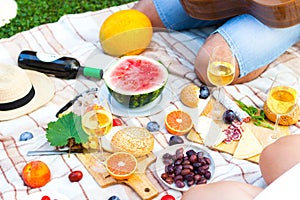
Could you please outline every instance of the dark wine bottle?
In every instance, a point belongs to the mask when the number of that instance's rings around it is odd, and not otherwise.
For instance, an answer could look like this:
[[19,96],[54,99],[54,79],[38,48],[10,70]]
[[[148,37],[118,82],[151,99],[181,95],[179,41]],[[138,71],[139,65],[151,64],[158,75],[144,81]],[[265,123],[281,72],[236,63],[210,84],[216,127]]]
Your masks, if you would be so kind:
[[24,69],[33,70],[50,75],[52,75],[58,78],[67,79],[76,79],[77,75],[81,74],[88,77],[92,77],[101,79],[103,74],[103,70],[98,68],[86,67],[80,65],[79,61],[72,57],[60,56],[53,54],[38,53],[38,52],[27,50],[23,50],[19,55],[18,60],[18,66]]

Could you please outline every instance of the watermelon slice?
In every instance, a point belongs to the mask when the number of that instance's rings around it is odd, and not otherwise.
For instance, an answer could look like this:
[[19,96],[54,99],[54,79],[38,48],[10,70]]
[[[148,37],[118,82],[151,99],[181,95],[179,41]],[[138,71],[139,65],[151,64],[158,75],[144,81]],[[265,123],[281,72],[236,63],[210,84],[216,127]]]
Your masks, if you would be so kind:
[[139,56],[126,56],[122,57],[117,61],[111,65],[107,71],[105,72],[103,77],[106,85],[109,91],[116,101],[130,108],[140,107],[149,103],[153,101],[160,95],[164,88],[167,82],[168,78],[168,72],[165,66],[157,61],[147,57],[138,55]]

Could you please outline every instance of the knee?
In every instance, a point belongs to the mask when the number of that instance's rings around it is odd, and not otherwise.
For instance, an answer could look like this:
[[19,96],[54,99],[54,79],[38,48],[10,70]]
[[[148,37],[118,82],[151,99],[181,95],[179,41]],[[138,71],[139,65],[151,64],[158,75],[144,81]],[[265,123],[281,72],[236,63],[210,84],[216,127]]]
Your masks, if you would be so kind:
[[266,147],[262,152],[260,157],[259,164],[263,178],[264,178],[267,184],[271,183],[276,179],[295,165],[300,162],[300,151],[299,147],[300,141],[300,135],[291,135],[280,138],[275,142]]
[[134,5],[133,9],[135,9],[143,13],[149,18],[151,22],[153,27],[162,28],[164,28],[164,26],[157,12],[154,4],[152,0],[140,0]]
[[[195,62],[195,72],[198,77],[200,81],[207,85],[211,85],[208,80],[207,75],[207,71],[209,60],[210,57],[215,46],[222,46],[224,47],[224,51],[231,51],[230,47],[224,38],[218,33],[215,34],[210,36],[203,45],[200,49],[197,55]],[[256,78],[262,73],[266,70],[267,66],[264,66],[257,69],[247,74],[246,76],[240,77],[240,70],[238,62],[236,58],[235,59],[235,75],[234,79],[232,83],[235,84],[243,83],[248,82]]]
[[[188,200],[209,199],[213,200],[214,199],[218,200],[221,196],[223,200],[229,200],[233,199],[232,193],[233,194],[234,193],[236,198],[239,199],[248,200],[252,200],[256,195],[262,191],[262,189],[252,185],[244,183],[233,181],[218,181],[220,182],[209,183],[211,184],[197,185],[193,187],[191,187],[187,192],[183,193],[182,200]],[[217,193],[215,192],[218,191]]]

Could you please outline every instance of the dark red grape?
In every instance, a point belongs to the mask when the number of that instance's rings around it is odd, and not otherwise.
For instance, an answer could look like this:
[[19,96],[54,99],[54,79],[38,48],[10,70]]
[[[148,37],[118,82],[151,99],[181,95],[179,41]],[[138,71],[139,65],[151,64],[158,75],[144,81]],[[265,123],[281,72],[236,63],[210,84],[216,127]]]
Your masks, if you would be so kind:
[[69,175],[68,177],[71,182],[77,182],[81,180],[83,176],[82,172],[80,171],[72,171]]
[[236,114],[231,110],[226,110],[223,114],[223,121],[227,124],[229,124],[233,122],[236,118]]

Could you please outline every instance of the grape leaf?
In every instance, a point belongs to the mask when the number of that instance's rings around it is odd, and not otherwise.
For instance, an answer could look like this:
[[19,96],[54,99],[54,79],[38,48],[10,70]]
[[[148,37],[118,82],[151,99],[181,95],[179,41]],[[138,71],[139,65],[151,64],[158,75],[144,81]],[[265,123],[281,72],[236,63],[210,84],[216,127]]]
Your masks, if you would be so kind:
[[61,117],[56,121],[48,123],[48,126],[46,130],[46,137],[48,141],[49,141],[51,146],[62,146],[67,145],[68,141],[68,139],[73,138],[75,139],[75,143],[84,143],[88,141],[88,136],[84,131],[82,128],[81,123],[81,117],[77,115],[72,112],[69,113]]

